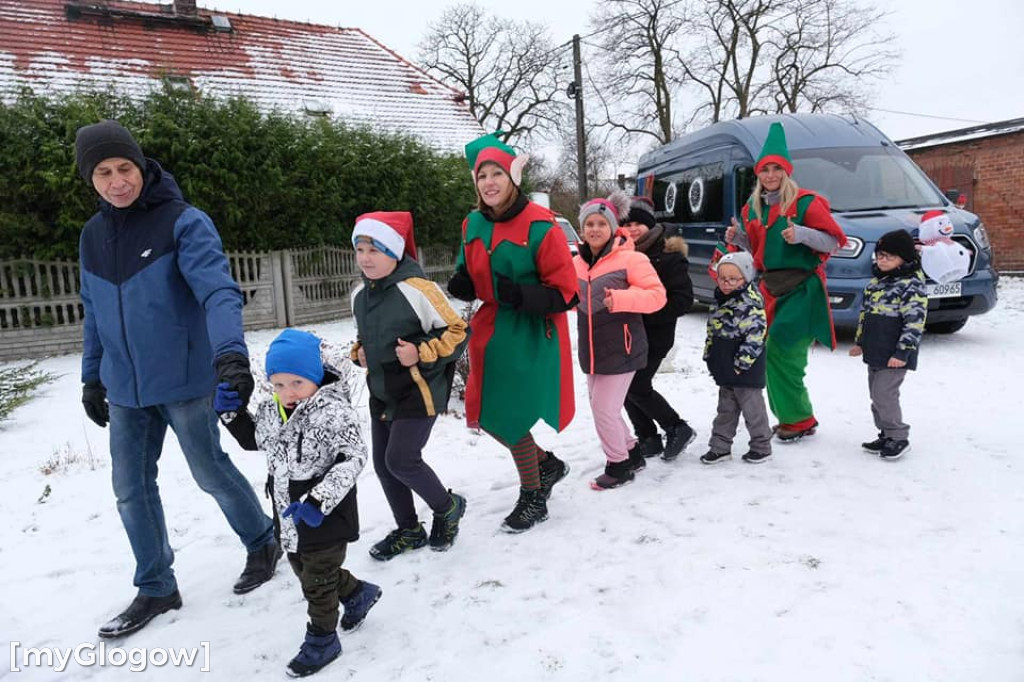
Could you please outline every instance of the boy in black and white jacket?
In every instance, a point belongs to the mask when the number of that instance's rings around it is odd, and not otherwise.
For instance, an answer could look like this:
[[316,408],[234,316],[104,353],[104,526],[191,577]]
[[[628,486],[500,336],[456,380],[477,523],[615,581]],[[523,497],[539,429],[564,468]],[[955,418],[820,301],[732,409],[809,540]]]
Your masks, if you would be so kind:
[[271,494],[280,544],[300,581],[308,605],[309,625],[299,654],[288,664],[287,674],[298,677],[315,673],[342,653],[337,631],[340,604],[344,606],[341,628],[349,631],[360,625],[383,591],[378,586],[357,579],[343,567],[347,544],[358,539],[359,527],[355,482],[364,465],[368,454],[346,384],[332,367],[323,365],[319,338],[307,332],[287,328],[272,342],[266,356],[266,373],[275,395],[259,405],[254,416],[242,409],[236,393],[225,384],[218,385],[214,405],[224,424],[243,448],[266,452],[269,473],[268,488]]
[[908,370],[916,370],[918,349],[924,330],[927,313],[927,297],[924,277],[913,238],[903,229],[884,234],[876,244],[874,276],[865,288],[854,345],[850,352],[851,356],[862,356],[868,367],[869,389],[875,426],[879,431],[877,439],[862,444],[863,450],[890,460],[899,459],[909,448],[909,425],[903,422],[899,396],[900,388]]

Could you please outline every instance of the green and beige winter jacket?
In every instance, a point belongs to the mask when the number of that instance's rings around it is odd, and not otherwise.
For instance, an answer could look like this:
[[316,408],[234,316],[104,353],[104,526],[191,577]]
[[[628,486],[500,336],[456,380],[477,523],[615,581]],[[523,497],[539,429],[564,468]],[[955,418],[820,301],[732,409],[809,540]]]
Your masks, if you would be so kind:
[[863,348],[863,362],[874,368],[886,368],[890,357],[907,362],[905,369],[916,370],[918,350],[924,331],[928,303],[924,277],[918,261],[901,266],[889,272],[883,272],[875,265],[873,269],[874,276],[865,287],[855,339],[855,343]]
[[[453,309],[437,284],[426,278],[420,264],[405,256],[390,275],[377,281],[366,278],[352,293],[352,309],[358,328],[358,339],[351,351],[352,360],[357,363],[360,347],[365,352],[370,413],[373,418],[385,420],[434,416],[446,410],[454,375],[456,361],[464,352],[468,335],[468,325]],[[396,349],[398,338],[418,346],[420,361],[415,365],[406,368],[397,360]]]
[[735,290],[726,296],[719,288],[715,290],[716,303],[708,320],[707,333],[703,357],[718,386],[760,388],[765,387],[765,356],[764,351],[767,323],[764,300],[756,283],[748,283],[743,287]]

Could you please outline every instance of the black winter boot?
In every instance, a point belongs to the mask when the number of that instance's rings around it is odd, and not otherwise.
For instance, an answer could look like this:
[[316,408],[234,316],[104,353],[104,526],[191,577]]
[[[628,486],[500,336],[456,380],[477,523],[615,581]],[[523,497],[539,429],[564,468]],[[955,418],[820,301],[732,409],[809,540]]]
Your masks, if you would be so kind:
[[538,523],[545,521],[548,517],[545,494],[543,489],[531,489],[521,488],[519,498],[511,514],[506,517],[501,527],[503,531],[510,533],[518,533],[528,530]]
[[555,484],[563,479],[569,473],[570,469],[568,464],[554,456],[552,452],[547,452],[547,459],[540,463],[540,478],[541,488],[544,492],[545,499],[549,499]]
[[634,475],[629,459],[618,462],[608,462],[605,468],[605,472],[591,482],[591,487],[595,490],[605,490],[619,487],[626,484],[634,479]]

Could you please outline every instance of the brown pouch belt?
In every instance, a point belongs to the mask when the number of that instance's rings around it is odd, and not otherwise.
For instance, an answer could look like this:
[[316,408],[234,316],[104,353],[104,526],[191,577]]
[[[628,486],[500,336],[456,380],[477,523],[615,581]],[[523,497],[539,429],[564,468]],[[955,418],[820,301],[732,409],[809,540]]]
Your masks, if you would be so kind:
[[782,297],[799,287],[802,283],[815,274],[815,270],[807,270],[794,268],[767,270],[760,275],[769,294],[776,298]]

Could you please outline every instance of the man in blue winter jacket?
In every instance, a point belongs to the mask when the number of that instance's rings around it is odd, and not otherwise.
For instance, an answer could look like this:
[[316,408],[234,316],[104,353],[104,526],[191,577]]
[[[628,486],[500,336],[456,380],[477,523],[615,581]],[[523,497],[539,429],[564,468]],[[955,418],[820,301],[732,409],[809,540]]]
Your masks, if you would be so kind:
[[216,382],[226,383],[247,401],[254,387],[243,332],[241,291],[231,276],[219,236],[209,216],[185,202],[173,177],[145,155],[128,130],[111,120],[79,128],[76,138],[76,161],[81,175],[100,195],[100,210],[85,224],[80,241],[81,297],[84,305],[83,404],[88,417],[103,428],[109,420],[113,486],[119,512],[136,560],[134,583],[139,592],[127,609],[99,628],[99,637],[119,637],[143,628],[153,617],[182,605],[172,567],[173,558],[157,484],[157,464],[168,425],[174,431],[195,480],[217,503],[248,551],[245,569],[233,587],[236,594],[248,592],[271,578],[281,553],[274,539],[273,522],[264,512],[251,486],[220,447],[217,418],[210,405]]

